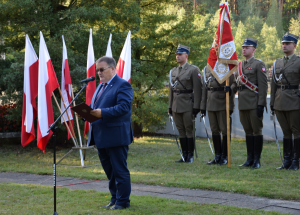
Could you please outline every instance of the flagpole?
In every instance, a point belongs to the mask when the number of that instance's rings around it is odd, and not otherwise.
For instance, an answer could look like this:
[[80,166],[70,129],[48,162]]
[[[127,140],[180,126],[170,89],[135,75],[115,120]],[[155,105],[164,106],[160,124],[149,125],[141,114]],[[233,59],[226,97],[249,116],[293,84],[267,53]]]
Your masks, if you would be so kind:
[[[70,129],[63,115],[62,117],[65,123],[66,127],[68,131],[71,136],[75,146],[77,146],[77,142],[76,142],[72,133],[70,130]],[[59,105],[57,100],[53,92],[52,94],[53,96],[58,108],[60,112],[61,114],[62,112]]]
[[[80,147],[82,147],[82,141],[79,125],[78,118],[76,114],[75,113],[77,127],[78,131],[79,141],[80,143]],[[84,164],[86,149],[84,151],[84,155],[83,157],[82,150],[81,148],[79,151],[80,153],[81,163],[84,168]],[[71,91],[72,97],[74,101],[74,106],[76,106],[74,98],[73,88],[72,87],[72,83],[71,85]]]
[[[228,167],[231,167],[231,161],[230,144],[230,125],[229,102],[229,92],[226,92],[226,112],[227,130],[227,149],[228,163]],[[225,10],[226,10],[224,6],[222,13],[222,17],[220,29],[219,47],[220,49],[221,45],[223,31],[223,27],[225,14],[226,13]],[[229,86],[229,78],[227,78],[226,81],[226,86]],[[219,57],[219,54],[218,55]]]
[[[82,142],[80,130],[79,125],[78,118],[76,114],[75,115],[76,119],[77,127],[79,138],[80,145],[82,148]],[[74,95],[72,85],[71,83],[71,89],[72,99],[74,99]],[[74,102],[74,106],[76,106],[75,101]]]
[[[230,113],[229,100],[229,92],[226,92],[226,110],[227,132],[227,145],[228,161],[228,167],[231,167],[231,160],[230,145],[231,147],[230,142],[231,138],[230,137],[230,115],[229,111]],[[226,86],[229,86],[229,79],[230,78],[226,79]]]
[[[64,107],[66,110],[66,106],[62,95],[60,87],[58,87],[59,92],[62,100],[63,102]],[[72,126],[70,126],[71,128],[71,130],[73,134],[74,138],[76,138],[75,132]],[[66,112],[67,116],[69,121],[71,122],[68,112],[67,110]]]

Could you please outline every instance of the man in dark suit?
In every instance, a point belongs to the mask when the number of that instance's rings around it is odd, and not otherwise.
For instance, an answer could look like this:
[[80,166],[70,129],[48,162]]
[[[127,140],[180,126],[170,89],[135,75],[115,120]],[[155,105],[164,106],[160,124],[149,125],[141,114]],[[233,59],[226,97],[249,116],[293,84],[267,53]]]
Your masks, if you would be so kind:
[[133,142],[133,135],[131,121],[131,110],[133,95],[133,91],[130,84],[116,75],[116,63],[114,59],[110,57],[102,57],[96,61],[96,70],[102,83],[98,85],[92,99],[91,106],[93,109],[90,113],[100,119],[90,124],[88,145],[97,145],[99,157],[103,168],[109,180],[109,189],[112,196],[109,204],[104,207],[116,210],[130,207],[130,202],[129,197],[131,192],[130,173],[127,166],[128,145]]

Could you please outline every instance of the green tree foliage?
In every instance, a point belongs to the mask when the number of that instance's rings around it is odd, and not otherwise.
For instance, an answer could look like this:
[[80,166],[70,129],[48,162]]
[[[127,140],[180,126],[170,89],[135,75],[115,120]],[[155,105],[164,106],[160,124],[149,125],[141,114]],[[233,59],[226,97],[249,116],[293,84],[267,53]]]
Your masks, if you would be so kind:
[[[210,41],[208,35],[212,34],[208,28],[208,20],[210,16],[201,16],[201,7],[194,11],[192,5],[184,1],[166,0],[161,1],[151,0],[142,0],[138,1],[132,0],[115,0],[103,1],[99,0],[87,1],[70,0],[66,1],[34,0],[19,0],[5,1],[1,0],[0,5],[0,17],[1,35],[4,39],[4,45],[0,46],[0,52],[6,52],[7,60],[0,62],[0,67],[5,69],[1,71],[0,92],[5,92],[5,96],[1,98],[6,102],[12,101],[18,103],[18,112],[11,116],[21,119],[24,60],[25,34],[29,35],[37,54],[39,45],[39,31],[43,32],[59,83],[61,78],[62,44],[61,35],[64,35],[68,51],[68,56],[72,80],[75,91],[80,90],[79,80],[86,78],[86,60],[88,43],[89,29],[93,29],[94,50],[96,59],[105,54],[109,33],[113,33],[112,48],[114,57],[118,60],[121,51],[128,31],[132,30],[132,75],[131,82],[134,90],[133,113],[132,117],[136,135],[140,134],[142,130],[151,131],[155,128],[161,128],[164,124],[164,119],[167,109],[167,75],[171,68],[176,66],[175,55],[176,46],[180,43],[193,47],[189,58],[189,62],[203,67],[206,63],[205,59],[209,52]],[[84,93],[78,102],[84,102]],[[55,116],[58,116],[58,110],[55,108]]]
[[278,36],[276,27],[270,26],[269,26],[265,23],[264,23],[260,36],[260,43],[259,50],[263,50],[259,52],[263,55],[261,57],[267,65],[267,67],[270,67],[273,63],[274,59],[276,59],[282,56],[283,54],[281,48],[281,41],[279,37]]
[[[292,18],[290,21],[289,32],[298,36],[300,36],[300,13],[299,16],[295,18]],[[299,55],[300,55],[300,49],[299,42],[296,48],[296,54]]]
[[242,52],[242,48],[241,48],[244,41],[247,36],[247,34],[245,26],[242,22],[241,20],[238,24],[236,32],[234,38],[234,40],[236,48],[237,55],[239,59],[239,60],[243,59]]
[[284,31],[283,32],[282,20],[282,16],[279,10],[277,0],[272,0],[270,9],[269,10],[266,21],[266,24],[269,26],[275,27],[277,31],[277,35],[283,35]]

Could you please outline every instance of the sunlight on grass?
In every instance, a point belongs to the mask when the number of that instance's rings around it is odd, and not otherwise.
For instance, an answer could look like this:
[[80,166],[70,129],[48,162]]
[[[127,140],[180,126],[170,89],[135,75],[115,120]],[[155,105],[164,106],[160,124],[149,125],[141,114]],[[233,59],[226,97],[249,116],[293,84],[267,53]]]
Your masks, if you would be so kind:
[[[281,164],[276,144],[275,142],[265,141],[261,159],[261,168],[257,170],[253,170],[250,168],[242,168],[237,166],[245,162],[246,158],[246,146],[244,140],[240,139],[232,139],[231,148],[231,167],[215,165],[206,165],[207,162],[214,159],[206,138],[197,138],[196,143],[199,157],[195,159],[193,163],[175,163],[180,157],[177,145],[175,144],[175,138],[169,137],[144,137],[136,139],[134,143],[130,145],[128,156],[128,167],[131,173],[131,179],[132,183],[140,183],[154,185],[158,185],[187,188],[196,189],[203,189],[239,193],[258,196],[262,196],[270,198],[300,200],[299,192],[300,190],[300,176],[299,171],[276,170]],[[47,174],[52,175],[53,167],[53,154],[51,150],[47,149],[45,154],[38,150],[35,145],[30,145],[24,148],[17,146],[5,145],[0,148],[0,171],[25,172],[39,174]],[[95,166],[87,168],[76,168],[59,165],[57,169],[58,176],[76,177],[94,180],[107,178],[101,166]],[[80,165],[79,151],[73,151],[62,163],[68,165]],[[93,150],[87,150],[86,159],[95,161],[85,161],[86,165],[96,164],[98,159],[97,152]],[[57,157],[60,158],[67,153],[70,149],[57,149]]]
[[[114,211],[107,211],[100,207],[107,204],[110,200],[110,194],[91,190],[70,190],[67,188],[63,188],[57,187],[57,213],[66,215],[83,214],[138,214],[183,214],[188,215],[192,214],[211,215],[217,214],[232,215],[234,214],[239,215],[258,215],[262,214],[267,215],[278,215],[281,213],[275,212],[271,212],[259,210],[254,210],[230,206],[211,204],[198,204],[196,203],[156,197],[148,196],[130,196],[131,203],[131,207],[124,210]],[[53,188],[39,185],[22,185],[11,183],[0,183],[0,214],[14,215],[17,214],[27,215],[38,214],[53,214]]]

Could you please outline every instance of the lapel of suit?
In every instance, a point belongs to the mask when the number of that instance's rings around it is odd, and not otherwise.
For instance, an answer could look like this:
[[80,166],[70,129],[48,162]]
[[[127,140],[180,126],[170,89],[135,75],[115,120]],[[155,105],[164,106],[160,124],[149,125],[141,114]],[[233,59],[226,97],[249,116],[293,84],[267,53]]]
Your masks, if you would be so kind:
[[[179,75],[177,76],[179,77],[183,75],[187,70],[189,66],[189,65],[187,62],[184,68],[183,67]],[[179,67],[178,70],[179,72]]]
[[106,87],[106,88],[100,97],[101,98],[102,96],[102,99],[104,95],[108,93],[108,92],[114,85],[114,84],[119,77],[116,75]]
[[102,83],[97,86],[99,87],[97,87],[92,99],[91,104],[91,108],[94,108],[94,103],[99,91],[99,90],[103,84],[104,83]]
[[[294,64],[295,61],[297,57],[298,56],[294,55],[292,57],[288,62],[283,68],[284,71],[287,67],[288,67]],[[284,59],[283,60],[284,62]]]

